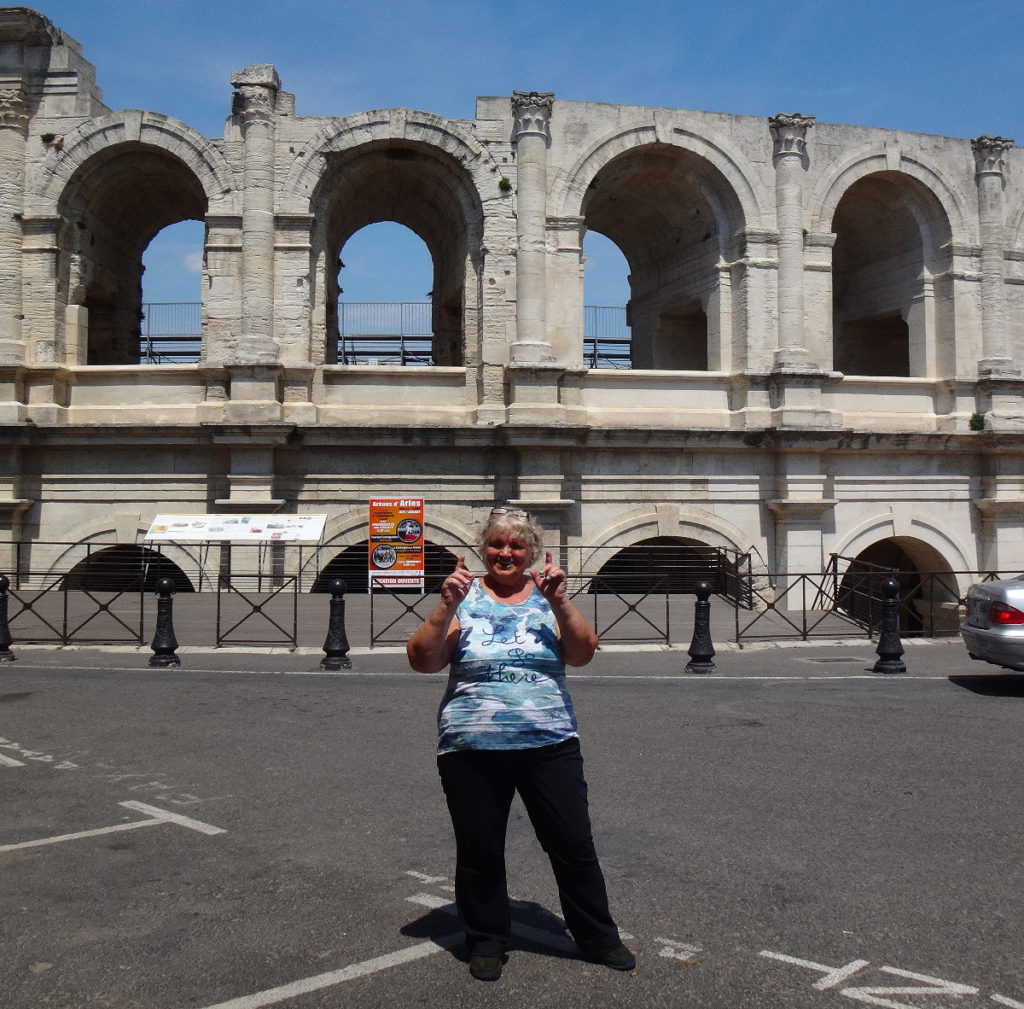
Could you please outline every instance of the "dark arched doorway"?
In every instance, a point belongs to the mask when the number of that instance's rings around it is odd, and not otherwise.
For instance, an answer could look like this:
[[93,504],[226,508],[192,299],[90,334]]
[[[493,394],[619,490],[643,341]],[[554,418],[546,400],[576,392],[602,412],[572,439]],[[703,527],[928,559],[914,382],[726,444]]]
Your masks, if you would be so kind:
[[128,544],[121,544],[92,550],[69,570],[62,580],[61,587],[66,590],[77,590],[111,592],[156,592],[160,579],[169,578],[173,581],[175,592],[190,593],[195,591],[191,581],[178,566],[159,552],[146,547]]
[[841,580],[836,599],[837,608],[867,626],[880,629],[884,581],[894,576],[899,584],[900,614],[900,632],[904,637],[940,635],[955,633],[958,621],[957,610],[958,591],[951,567],[937,550],[922,541],[909,537],[890,537],[871,544],[850,561]]
[[605,563],[591,581],[589,591],[593,593],[613,592],[622,594],[652,592],[666,592],[672,594],[692,593],[699,581],[708,581],[716,592],[723,591],[727,574],[723,569],[723,555],[721,551],[697,540],[680,537],[652,537],[621,549]]
[[[905,377],[927,377],[948,372],[953,367],[952,333],[941,331],[946,313],[937,309],[952,305],[948,282],[941,279],[949,269],[950,226],[934,195],[915,179],[898,172],[878,172],[856,181],[838,202],[831,226],[836,237],[832,257],[833,319],[833,368],[849,375]],[[926,305],[931,297],[937,303],[932,322]]]

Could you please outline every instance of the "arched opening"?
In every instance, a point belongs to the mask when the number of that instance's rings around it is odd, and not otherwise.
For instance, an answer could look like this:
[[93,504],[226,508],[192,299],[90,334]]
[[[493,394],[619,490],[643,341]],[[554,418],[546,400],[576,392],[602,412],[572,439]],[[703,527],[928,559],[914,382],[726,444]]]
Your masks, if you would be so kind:
[[208,200],[197,177],[182,160],[168,152],[139,143],[125,143],[93,156],[75,172],[60,201],[59,212],[63,223],[60,254],[61,279],[69,306],[80,306],[86,310],[79,324],[79,344],[70,353],[76,362],[100,365],[139,364],[143,309],[143,253],[162,229],[185,220],[204,221]]
[[744,228],[742,211],[727,182],[713,166],[690,151],[664,144],[653,144],[621,154],[600,170],[591,182],[582,208],[586,228],[604,235],[621,250],[629,265],[631,346],[631,367],[667,370],[696,370],[719,369],[722,357],[722,288],[719,264],[732,256],[734,236]]
[[899,583],[900,613],[900,633],[904,636],[930,636],[956,633],[958,622],[958,591],[951,567],[938,551],[923,541],[910,537],[890,537],[869,545],[850,562],[840,584],[836,601],[837,608],[868,626],[880,627],[884,594],[882,586],[888,577],[895,577]]
[[934,196],[917,181],[899,173],[881,172],[862,178],[849,188],[837,205],[831,228],[836,236],[833,252],[833,363],[836,370],[853,375],[905,377],[927,377],[952,364],[951,349],[942,350],[947,359],[939,360],[941,310],[930,322],[927,303],[930,292],[940,304],[949,294],[935,287],[930,277],[944,271],[941,260],[948,256],[949,226]]
[[314,253],[322,259],[325,290],[321,299],[326,317],[325,361],[339,363],[341,287],[337,275],[353,266],[342,253],[353,236],[367,226],[389,221],[406,227],[422,241],[430,254],[431,268],[427,287],[417,277],[417,286],[430,293],[430,362],[439,365],[464,365],[467,347],[477,340],[477,322],[474,316],[478,302],[475,260],[478,255],[483,215],[475,190],[464,168],[440,149],[409,141],[391,140],[371,143],[352,150],[326,155],[327,168],[312,201],[317,224],[314,239]]
[[597,232],[587,231],[583,241],[584,269],[584,363],[591,368],[629,368],[631,359],[629,318],[630,302],[630,282],[628,261],[614,242]]
[[159,552],[146,547],[127,544],[121,544],[90,551],[87,556],[75,564],[62,580],[62,589],[111,592],[156,592],[160,579],[171,578],[176,592],[190,593],[196,590],[179,566]]
[[425,365],[432,363],[433,324],[432,313],[433,264],[426,244],[408,227],[392,222],[381,222],[363,227],[347,240],[338,259],[338,363],[353,364],[384,363]]
[[[698,540],[681,537],[660,536],[642,540],[620,550],[605,562],[592,580],[588,591],[592,593],[612,592],[622,594],[654,592],[676,594],[692,592],[699,581],[709,582],[715,592],[726,592],[730,574],[729,564],[722,551]],[[735,578],[734,564],[730,575]]]
[[[369,568],[368,563],[369,541],[364,540],[340,551],[324,566],[314,582],[311,592],[330,592],[330,582],[340,577],[346,584],[346,593],[365,594],[369,592]],[[428,541],[425,545],[425,580],[424,593],[439,592],[442,583],[455,568],[459,557],[445,547]],[[396,592],[419,592],[418,588],[410,591],[400,589]]]
[[151,241],[143,254],[142,301],[142,325],[140,359],[142,363],[196,363],[201,358],[201,299],[205,230],[202,222],[189,220],[166,226]]

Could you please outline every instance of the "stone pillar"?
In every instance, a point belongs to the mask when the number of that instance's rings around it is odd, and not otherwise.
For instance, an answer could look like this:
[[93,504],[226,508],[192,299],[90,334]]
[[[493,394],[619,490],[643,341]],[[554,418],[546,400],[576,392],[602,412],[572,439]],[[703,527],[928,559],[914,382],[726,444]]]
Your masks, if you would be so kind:
[[[832,513],[838,499],[831,496],[832,482],[823,471],[824,461],[819,453],[784,453],[779,460],[778,486],[779,496],[764,502],[775,517],[775,569],[779,574],[776,592],[777,600],[783,598],[797,580],[785,576],[821,572],[824,564],[823,529],[832,522]],[[779,604],[785,609],[801,607],[803,600],[796,593]]]
[[512,364],[544,364],[554,360],[546,329],[546,165],[550,118],[554,97],[553,93],[513,92],[512,107],[514,118],[513,142],[516,150],[517,178],[517,255],[516,278],[517,314],[516,335],[511,354]]
[[235,356],[239,363],[247,365],[274,365],[278,363],[277,347],[273,337],[275,220],[274,215],[275,173],[275,142],[274,109],[281,82],[272,64],[251,65],[231,75],[231,84],[236,90],[233,112],[240,117],[244,151],[244,183],[242,229],[242,332]]
[[29,112],[24,83],[21,79],[1,79],[0,84],[0,365],[21,363],[25,358],[22,328],[23,309],[22,286],[22,215],[24,205],[25,159]]
[[1013,572],[1024,570],[1024,541],[1020,534],[1024,519],[1024,482],[1018,481],[1016,493],[1008,492],[1006,497],[1000,496],[976,499],[972,503],[981,516],[981,527],[978,539],[980,552],[979,560],[980,570],[987,572],[996,572],[1007,578]]
[[776,205],[778,236],[778,349],[775,356],[777,362],[792,365],[809,360],[804,340],[804,310],[803,287],[804,255],[803,222],[803,178],[807,166],[806,133],[814,124],[816,117],[781,113],[769,120],[773,142],[773,156],[776,173]]
[[971,142],[976,164],[976,183],[978,188],[981,247],[982,358],[978,363],[979,375],[1012,377],[1020,373],[1014,369],[1006,323],[1004,262],[1003,154],[1013,146],[1013,140],[1000,137],[981,136]]

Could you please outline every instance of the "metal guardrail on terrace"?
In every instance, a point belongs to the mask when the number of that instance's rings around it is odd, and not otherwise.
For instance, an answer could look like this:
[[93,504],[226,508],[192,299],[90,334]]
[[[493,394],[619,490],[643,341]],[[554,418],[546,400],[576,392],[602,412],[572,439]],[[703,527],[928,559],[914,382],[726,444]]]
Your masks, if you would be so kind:
[[201,302],[186,302],[180,303],[161,302],[143,304],[143,318],[140,342],[140,364],[185,364],[196,363],[200,360],[201,346]]
[[[343,364],[421,366],[432,364],[432,302],[338,302],[339,336],[337,361]],[[201,302],[180,303],[162,302],[143,304],[143,324],[140,342],[140,364],[190,364],[199,362],[201,354]],[[603,369],[628,369],[630,365],[630,337],[625,308],[621,307],[584,305],[584,360],[588,367]]]

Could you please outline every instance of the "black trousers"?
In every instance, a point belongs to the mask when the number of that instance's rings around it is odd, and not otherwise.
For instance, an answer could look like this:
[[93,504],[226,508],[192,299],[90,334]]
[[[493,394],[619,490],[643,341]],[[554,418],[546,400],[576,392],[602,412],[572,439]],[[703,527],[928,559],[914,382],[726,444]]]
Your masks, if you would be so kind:
[[593,842],[581,753],[578,738],[553,745],[522,750],[465,750],[438,756],[437,762],[456,837],[456,902],[470,954],[500,954],[507,948],[511,924],[504,855],[507,824],[513,795],[518,790],[537,836],[550,861],[556,879],[563,916],[571,934],[584,953],[596,954],[616,947],[621,939],[608,907],[606,887]]

